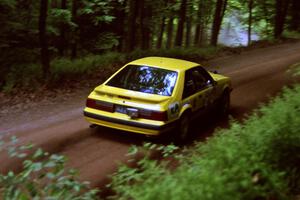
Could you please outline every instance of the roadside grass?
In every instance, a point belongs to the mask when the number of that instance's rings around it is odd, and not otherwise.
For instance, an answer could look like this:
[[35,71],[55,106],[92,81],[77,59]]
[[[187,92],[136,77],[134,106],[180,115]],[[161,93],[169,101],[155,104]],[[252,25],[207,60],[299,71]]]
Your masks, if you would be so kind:
[[296,77],[300,77],[300,63],[295,63],[297,64],[293,64],[288,71],[292,76]]
[[41,67],[37,64],[25,64],[23,65],[14,65],[6,75],[4,82],[5,82],[4,86],[0,89],[5,93],[9,93],[13,91],[18,88],[19,89],[23,89],[25,88],[30,91],[33,91],[39,86],[42,79],[42,74]]
[[30,63],[30,60],[37,60],[38,56],[34,53],[35,56],[23,55],[22,59],[27,60],[22,64],[16,64],[21,62],[19,57],[18,62],[11,66],[10,66],[8,60],[5,68],[6,70],[1,74],[0,91],[6,94],[14,94],[22,89],[26,93],[27,91],[32,92],[37,91],[41,88],[45,88],[49,89],[53,88],[66,87],[70,84],[79,83],[94,79],[99,81],[103,81],[111,74],[126,63],[139,58],[150,56],[157,56],[177,58],[201,63],[219,56],[226,55],[240,54],[243,51],[275,45],[284,42],[291,42],[289,38],[283,41],[271,41],[269,40],[254,42],[248,47],[230,47],[220,46],[216,47],[208,46],[197,48],[199,47],[181,48],[161,49],[143,50],[138,49],[130,53],[110,52],[98,55],[93,54],[80,57],[72,60],[65,57],[52,59],[50,66],[50,72],[47,78],[43,77],[41,67],[39,63]]
[[300,190],[300,103],[300,84],[290,88],[285,88],[282,94],[258,109],[242,123],[232,121],[229,129],[220,130],[206,141],[197,144],[181,156],[176,154],[172,156],[179,160],[180,164],[172,173],[169,169],[166,161],[158,162],[146,154],[145,158],[137,162],[137,167],[120,166],[119,170],[112,176],[111,188],[115,191],[115,195],[109,198],[116,199],[137,199],[141,200],[152,199],[192,199],[213,200],[218,199],[227,200],[280,199],[291,199],[292,194],[299,194]]
[[72,60],[68,58],[56,58],[51,61],[50,66],[51,66],[48,78],[44,79],[42,76],[41,68],[39,64],[28,64],[12,66],[10,70],[6,75],[4,79],[4,84],[1,89],[4,93],[9,93],[19,89],[23,89],[33,91],[38,87],[42,85],[56,86],[65,82],[75,81],[79,81],[93,77],[98,73],[100,74],[104,70],[112,71],[111,73],[119,68],[126,63],[132,60],[148,56],[161,56],[185,59],[195,61],[206,60],[215,56],[220,50],[220,48],[208,47],[201,48],[176,48],[172,49],[150,50],[145,51],[137,50],[127,54],[115,52],[110,52],[99,55],[89,55]]
[[67,58],[60,58],[54,59],[51,63],[51,68],[49,80],[50,81],[55,83],[62,80],[70,79],[70,80],[78,78],[87,77],[96,72],[100,69],[108,69],[116,65],[119,65],[125,62],[125,55],[120,53],[114,52],[104,54],[100,55],[89,55],[84,57],[71,60]]
[[296,39],[300,39],[300,33],[296,31],[284,31],[283,33],[283,37],[287,38]]
[[[8,58],[3,57],[0,59],[5,60],[4,67],[0,68],[6,70],[2,70],[0,76],[0,92],[7,94],[14,94],[20,90],[32,92],[37,91],[42,87],[48,89],[62,87],[64,87],[71,83],[80,83],[94,78],[97,80],[104,81],[104,79],[126,63],[132,60],[148,56],[159,56],[176,58],[188,60],[202,63],[213,58],[224,55],[228,55],[239,54],[244,51],[258,48],[262,48],[286,42],[298,41],[300,39],[290,39],[288,38],[281,41],[269,40],[268,39],[252,43],[250,46],[230,47],[221,46],[215,47],[209,46],[199,47],[162,49],[142,50],[138,49],[130,53],[110,52],[98,55],[93,54],[80,57],[72,60],[65,57],[52,59],[50,66],[50,72],[47,78],[43,77],[41,67],[37,60],[38,60],[38,53],[34,52],[28,53],[24,55],[20,53],[18,58],[12,58],[8,56]],[[21,63],[23,59],[25,63]],[[36,60],[38,62],[31,63]]]

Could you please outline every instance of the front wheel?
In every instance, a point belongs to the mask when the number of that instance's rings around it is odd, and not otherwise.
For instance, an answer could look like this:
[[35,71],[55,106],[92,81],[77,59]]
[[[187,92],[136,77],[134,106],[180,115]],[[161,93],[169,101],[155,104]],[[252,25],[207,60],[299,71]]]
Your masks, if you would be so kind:
[[226,90],[226,92],[225,90],[220,100],[219,107],[219,112],[222,117],[224,117],[228,116],[229,112],[230,104],[230,92]]

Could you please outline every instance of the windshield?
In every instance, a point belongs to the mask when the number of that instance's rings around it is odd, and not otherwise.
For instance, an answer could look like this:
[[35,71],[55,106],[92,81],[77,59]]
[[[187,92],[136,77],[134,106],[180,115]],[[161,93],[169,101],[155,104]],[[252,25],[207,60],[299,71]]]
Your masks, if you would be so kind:
[[169,70],[158,68],[146,66],[128,65],[111,79],[106,85],[116,87],[147,93],[160,95],[167,96],[171,96],[176,82],[177,76],[177,72]]

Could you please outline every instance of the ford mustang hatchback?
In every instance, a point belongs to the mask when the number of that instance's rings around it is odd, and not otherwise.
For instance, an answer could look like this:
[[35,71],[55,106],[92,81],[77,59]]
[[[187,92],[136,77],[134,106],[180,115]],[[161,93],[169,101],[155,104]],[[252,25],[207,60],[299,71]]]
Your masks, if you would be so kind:
[[229,78],[221,75],[212,73],[207,71],[200,65],[196,63],[178,59],[159,57],[147,57],[130,62],[119,70],[101,85],[95,88],[88,97],[84,111],[84,115],[87,121],[93,124],[148,135],[159,135],[166,132],[174,133],[174,137],[180,140],[186,139],[188,135],[191,120],[210,108],[217,108],[220,115],[224,115],[228,112],[230,101],[231,82]]

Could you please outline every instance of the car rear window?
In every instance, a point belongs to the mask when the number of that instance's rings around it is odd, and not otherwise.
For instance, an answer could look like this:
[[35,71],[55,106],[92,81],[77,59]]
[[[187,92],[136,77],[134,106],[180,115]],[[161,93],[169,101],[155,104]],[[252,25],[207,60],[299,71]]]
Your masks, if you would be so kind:
[[124,68],[111,79],[106,85],[116,87],[122,88],[135,91],[166,96],[171,96],[177,79],[177,72],[175,71],[168,70],[154,67],[146,66],[133,65],[129,65]]

